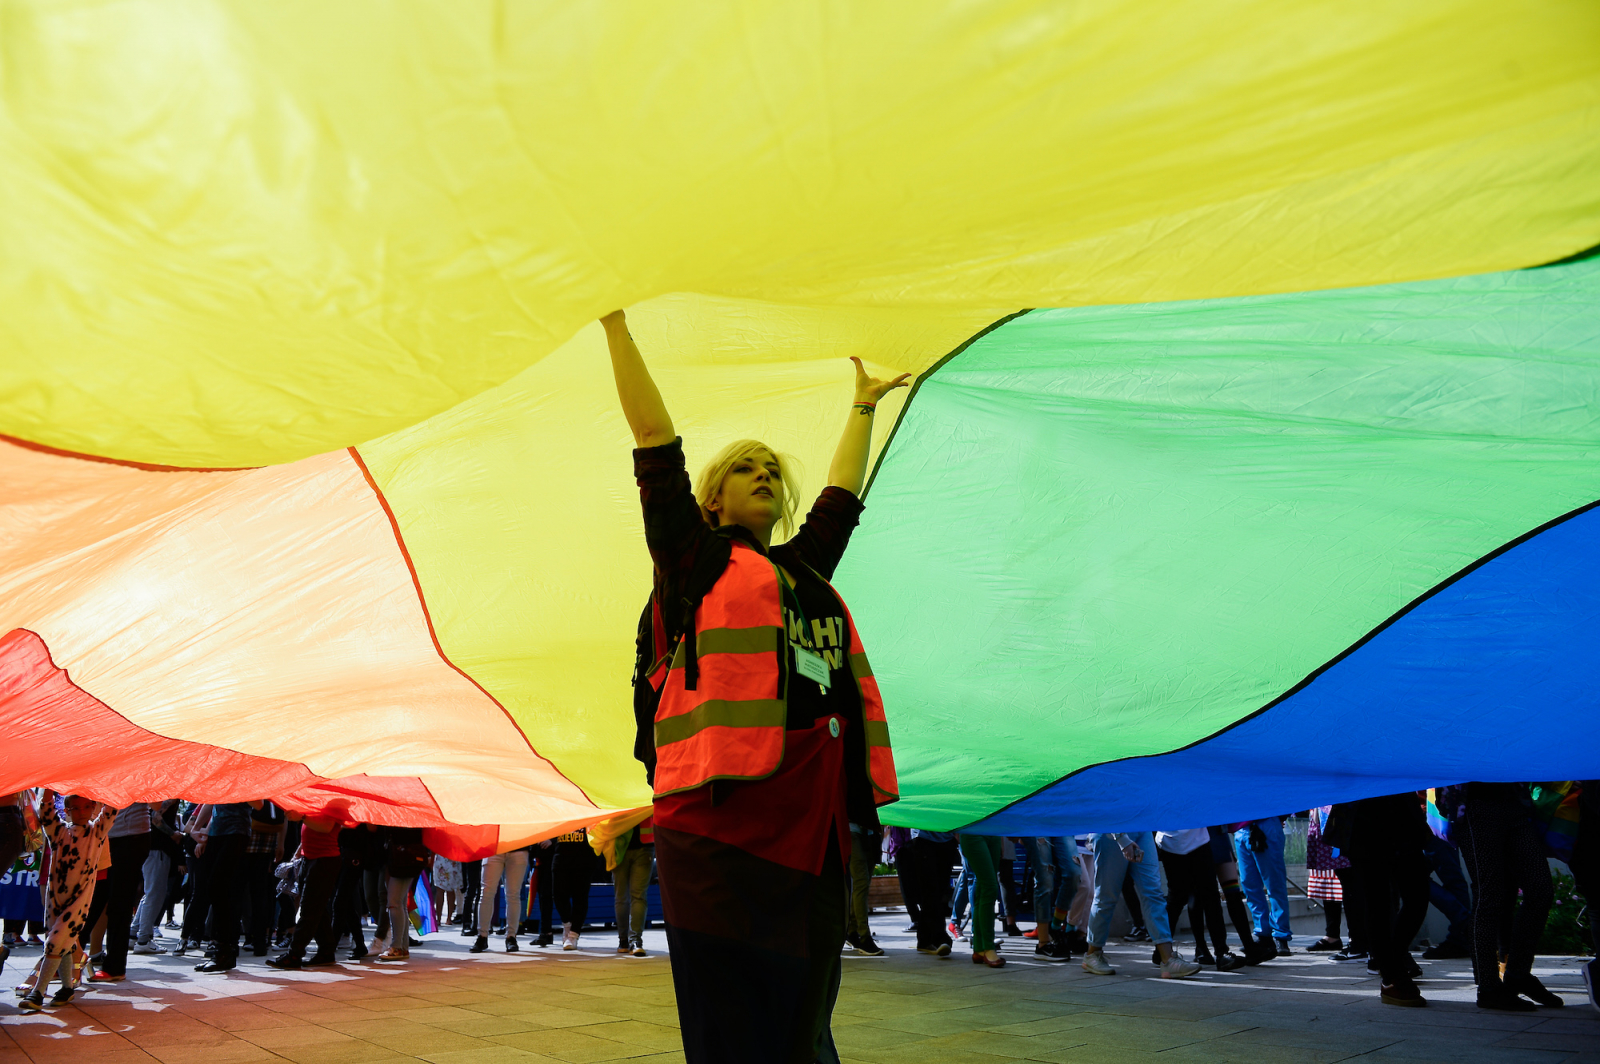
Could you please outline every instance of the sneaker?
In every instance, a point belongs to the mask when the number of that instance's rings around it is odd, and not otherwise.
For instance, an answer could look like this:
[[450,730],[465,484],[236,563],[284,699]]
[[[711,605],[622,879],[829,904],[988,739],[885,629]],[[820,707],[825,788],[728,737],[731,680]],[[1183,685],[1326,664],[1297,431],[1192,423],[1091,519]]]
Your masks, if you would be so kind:
[[507,936],[505,944],[505,953],[519,953],[519,945],[515,936]]
[[1324,936],[1306,948],[1306,952],[1338,952],[1344,948],[1343,940],[1338,937]]
[[172,920],[167,920],[162,926],[168,930],[181,930],[181,925]]
[[157,945],[153,942],[139,942],[131,948],[130,953],[134,955],[152,955],[159,954],[161,951]]
[[1229,951],[1223,953],[1216,958],[1215,964],[1218,972],[1230,972],[1246,966],[1247,962],[1243,957]]
[[409,949],[391,947],[378,956],[376,960],[382,962],[396,962],[409,960]]
[[964,940],[964,936],[959,925],[954,921],[950,921],[947,926],[947,930],[953,941],[959,941]]
[[269,958],[264,962],[268,967],[278,970],[288,971],[299,970],[304,966],[301,958],[291,953]]
[[641,941],[635,941],[632,951],[632,955],[636,957],[644,957],[649,956]]
[[563,936],[563,943],[562,947],[563,951],[575,951],[578,947],[578,933],[567,929]]
[[844,941],[844,950],[855,952],[859,952],[859,939],[856,933],[852,932],[847,932]]
[[1161,978],[1168,979],[1186,978],[1195,974],[1201,970],[1201,966],[1193,961],[1185,959],[1182,954],[1174,950],[1171,955],[1161,966]]
[[125,981],[126,975],[114,975],[102,970],[97,970],[89,977],[88,982],[92,984],[105,984]]
[[486,952],[488,948],[488,941],[486,937],[480,936],[475,939],[475,940],[468,952],[474,954]]
[[196,973],[209,974],[223,973],[233,970],[236,966],[235,962],[213,958],[205,961],[195,967]]
[[1106,959],[1102,951],[1097,950],[1088,953],[1082,958],[1081,966],[1084,971],[1095,975],[1110,976],[1115,975],[1115,970]]
[[1391,984],[1381,985],[1380,1000],[1385,1004],[1407,1007],[1424,1007],[1427,1003],[1417,986],[1408,979]]
[[547,947],[553,944],[553,933],[549,931],[541,931],[535,942],[535,946],[541,948]]
[[1022,933],[1023,938],[1037,940],[1039,933],[1040,932],[1037,926]]
[[1286,957],[1292,955],[1292,951],[1290,947],[1288,939],[1275,939],[1276,949],[1276,955],[1280,957]]
[[41,994],[37,993],[30,993],[25,996],[19,1001],[18,1006],[21,1011],[25,1013],[36,1013],[42,1010],[43,1006],[43,999]]
[[1034,953],[1037,958],[1045,961],[1056,962],[1066,962],[1071,960],[1071,953],[1066,943],[1060,940],[1053,939],[1048,942],[1037,944]]
[[1537,1011],[1537,1007],[1533,1002],[1523,999],[1497,982],[1491,985],[1480,985],[1477,990],[1476,1003],[1478,1008],[1500,1011],[1517,1012],[1528,1012]]
[[1508,975],[1504,980],[1504,985],[1509,991],[1523,996],[1546,1008],[1564,1007],[1565,1001],[1545,987],[1539,979],[1531,974],[1516,976]]
[[1331,959],[1338,962],[1352,962],[1359,961],[1364,962],[1369,960],[1369,953],[1365,950],[1358,950],[1351,946],[1347,946],[1346,948],[1331,955]]
[[1201,948],[1196,951],[1193,958],[1194,962],[1204,967],[1214,966],[1217,962],[1215,957],[1206,948]]
[[875,957],[884,956],[884,950],[876,944],[872,936],[868,934],[857,939],[856,952],[861,955]]
[[1123,944],[1136,944],[1150,941],[1150,936],[1147,929],[1141,925],[1136,925],[1122,938]]
[[1600,1013],[1600,959],[1595,959],[1585,964],[1582,969],[1586,989],[1590,1003],[1597,1013]]
[[940,943],[935,946],[925,947],[920,945],[917,949],[918,953],[944,958],[951,956],[952,948],[950,943]]
[[310,968],[314,967],[335,966],[339,962],[335,953],[317,953],[304,961],[304,967]]

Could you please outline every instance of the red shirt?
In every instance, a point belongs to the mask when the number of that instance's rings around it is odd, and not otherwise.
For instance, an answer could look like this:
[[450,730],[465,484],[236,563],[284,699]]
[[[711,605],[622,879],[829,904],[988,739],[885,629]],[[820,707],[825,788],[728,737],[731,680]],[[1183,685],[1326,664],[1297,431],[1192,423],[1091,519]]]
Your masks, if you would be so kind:
[[338,838],[340,830],[338,826],[327,832],[316,831],[308,824],[303,826],[301,835],[300,850],[302,856],[308,859],[340,856]]

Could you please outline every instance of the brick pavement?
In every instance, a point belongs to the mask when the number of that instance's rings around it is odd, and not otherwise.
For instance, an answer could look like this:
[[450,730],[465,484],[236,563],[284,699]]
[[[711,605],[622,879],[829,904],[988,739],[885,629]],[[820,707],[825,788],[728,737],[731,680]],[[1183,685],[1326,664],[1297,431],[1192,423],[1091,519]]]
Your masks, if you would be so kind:
[[[1375,979],[1318,956],[1303,954],[1254,969],[1178,982],[1156,979],[1147,948],[1114,946],[1108,951],[1120,972],[1115,978],[1090,977],[1076,966],[1036,963],[1021,940],[1010,940],[1012,964],[997,972],[972,965],[962,954],[944,962],[915,954],[900,914],[874,917],[885,958],[847,957],[834,1034],[844,1060],[876,1064],[1149,1061],[1177,1064],[1229,1061],[1313,1064],[1358,1058],[1397,1061],[1600,1063],[1600,1017],[1586,1005],[1575,961],[1544,957],[1538,971],[1569,1003],[1568,1009],[1509,1015],[1477,1011],[1465,962],[1424,962],[1429,1009],[1408,1010],[1379,1005]],[[591,934],[577,954],[550,950],[468,955],[466,939],[452,933],[433,935],[407,966],[357,964],[299,973],[278,973],[247,956],[240,970],[225,976],[197,976],[193,958],[131,957],[129,982],[86,990],[72,1006],[29,1017],[0,1004],[0,1064],[354,1064],[411,1059],[437,1064],[587,1064],[606,1061],[682,1061],[670,977],[660,931],[647,934],[653,957],[616,957],[609,934]],[[12,982],[32,957],[24,950],[5,969]]]

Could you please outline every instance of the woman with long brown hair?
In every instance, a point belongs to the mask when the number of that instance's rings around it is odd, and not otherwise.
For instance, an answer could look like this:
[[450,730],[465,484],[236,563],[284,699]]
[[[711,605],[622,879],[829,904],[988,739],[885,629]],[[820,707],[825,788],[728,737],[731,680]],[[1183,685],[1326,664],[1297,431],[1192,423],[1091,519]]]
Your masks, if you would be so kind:
[[654,575],[652,606],[641,623],[637,751],[654,785],[656,857],[686,1057],[690,1064],[731,1061],[837,1061],[828,1021],[838,992],[845,927],[844,874],[850,851],[849,824],[878,827],[876,807],[898,797],[881,697],[848,609],[828,582],[859,518],[874,410],[882,395],[905,384],[908,374],[886,381],[870,377],[856,359],[855,396],[823,490],[793,537],[774,546],[774,529],[792,527],[797,492],[789,465],[773,448],[754,440],[736,441],[711,460],[691,490],[681,443],[620,310],[603,319],[622,407],[637,444],[634,457]]

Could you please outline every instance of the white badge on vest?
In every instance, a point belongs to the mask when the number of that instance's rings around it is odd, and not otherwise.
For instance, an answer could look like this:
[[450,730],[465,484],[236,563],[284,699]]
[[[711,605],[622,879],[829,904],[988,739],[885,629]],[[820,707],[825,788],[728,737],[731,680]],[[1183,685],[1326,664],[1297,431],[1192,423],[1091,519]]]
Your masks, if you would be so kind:
[[802,676],[816,682],[824,688],[829,686],[831,678],[827,663],[822,656],[797,645],[793,645],[797,669]]

